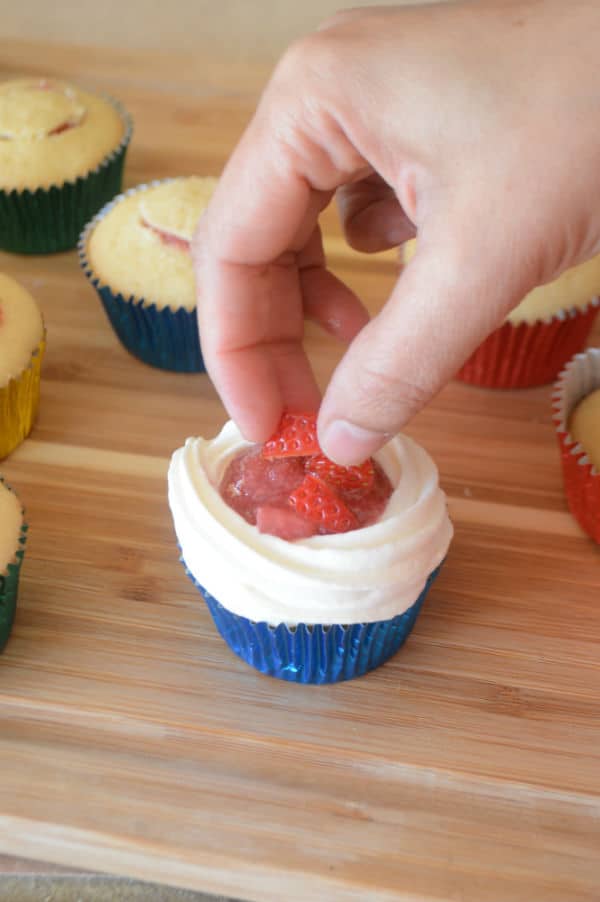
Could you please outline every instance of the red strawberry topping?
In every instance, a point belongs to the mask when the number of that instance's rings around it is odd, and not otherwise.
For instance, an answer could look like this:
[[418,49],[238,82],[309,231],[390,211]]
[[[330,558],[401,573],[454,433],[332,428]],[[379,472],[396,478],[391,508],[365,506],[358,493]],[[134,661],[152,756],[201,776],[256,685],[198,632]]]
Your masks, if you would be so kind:
[[225,472],[219,488],[224,501],[247,521],[262,531],[292,542],[318,534],[341,533],[373,524],[380,518],[392,493],[391,483],[380,465],[371,458],[360,465],[345,467],[335,464],[322,453],[316,437],[316,416],[312,414],[285,414],[282,418],[278,430],[264,446],[251,446],[232,459]]
[[307,471],[316,475],[329,484],[337,488],[349,491],[358,490],[369,491],[373,486],[375,478],[375,469],[373,460],[369,458],[362,465],[348,466],[337,465],[323,454],[318,454],[307,459],[305,466]]
[[331,533],[341,533],[357,528],[359,524],[357,518],[336,493],[334,489],[317,476],[309,472],[301,484],[289,495],[289,502],[297,513],[319,526],[320,531]]
[[264,445],[262,453],[265,458],[302,457],[321,453],[317,438],[316,414],[298,414],[284,413],[276,431]]

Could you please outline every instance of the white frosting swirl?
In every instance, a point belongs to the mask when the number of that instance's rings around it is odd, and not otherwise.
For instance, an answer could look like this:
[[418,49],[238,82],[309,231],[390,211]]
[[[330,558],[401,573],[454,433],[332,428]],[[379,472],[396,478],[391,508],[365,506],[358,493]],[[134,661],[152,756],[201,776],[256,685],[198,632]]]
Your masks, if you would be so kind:
[[230,459],[247,445],[234,423],[229,421],[213,441],[193,437],[174,453],[169,470],[169,501],[184,562],[195,579],[228,610],[252,620],[272,623],[352,623],[385,620],[405,611],[417,600],[430,573],[443,561],[453,533],[434,462],[420,446],[406,436],[394,437],[376,456],[395,488],[381,519],[371,526],[341,534],[318,536],[291,542],[258,531],[225,503],[217,490]]

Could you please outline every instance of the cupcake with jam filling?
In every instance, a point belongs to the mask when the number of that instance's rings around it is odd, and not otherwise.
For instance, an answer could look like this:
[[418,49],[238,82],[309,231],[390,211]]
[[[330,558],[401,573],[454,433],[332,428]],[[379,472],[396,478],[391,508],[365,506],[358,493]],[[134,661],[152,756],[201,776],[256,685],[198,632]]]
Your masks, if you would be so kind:
[[41,313],[33,297],[16,281],[0,272],[0,459],[9,455],[27,436],[33,427],[39,404],[41,366],[45,345],[45,331]]
[[55,79],[29,79],[0,82],[0,248],[18,253],[47,253],[69,249],[75,246],[84,225],[101,207],[120,190],[125,152],[131,136],[131,120],[120,104],[108,98],[97,96]]
[[18,498],[0,478],[0,653],[4,648],[12,630],[16,610],[20,570],[25,550],[27,526],[24,522],[23,512]]
[[262,447],[246,442],[231,421],[214,440],[190,439],[173,456],[169,471],[169,501],[184,566],[205,600],[219,632],[236,655],[265,674],[300,683],[331,683],[360,676],[389,660],[406,640],[447,552],[453,533],[434,463],[424,450],[406,436],[395,437],[373,458],[356,467],[339,467],[323,456],[317,444],[315,416],[285,414],[277,434]]
[[182,372],[205,372],[198,335],[195,282],[190,247],[195,227],[216,186],[216,178],[191,176],[159,181],[137,187],[116,198],[98,213],[82,234],[79,246],[81,266],[98,293],[110,322],[125,348],[147,364],[164,369]]

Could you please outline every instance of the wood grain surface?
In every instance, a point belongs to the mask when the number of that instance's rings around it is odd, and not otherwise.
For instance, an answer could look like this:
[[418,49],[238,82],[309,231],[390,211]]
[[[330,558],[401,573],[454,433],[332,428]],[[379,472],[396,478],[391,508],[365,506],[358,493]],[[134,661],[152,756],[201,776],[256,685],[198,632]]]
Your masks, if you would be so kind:
[[[153,371],[129,356],[119,345],[90,286],[78,270],[75,252],[37,259],[0,254],[0,268],[22,281],[39,298],[48,326],[40,420],[30,440],[1,466],[26,503],[31,531],[14,634],[0,662],[0,852],[148,878],[263,902],[322,900],[462,900],[466,902],[598,902],[600,891],[600,552],[580,531],[566,510],[550,412],[550,388],[498,394],[452,383],[407,430],[428,448],[439,465],[457,532],[450,556],[406,647],[389,664],[363,679],[332,687],[291,686],[257,674],[228,652],[179,563],[166,498],[165,476],[169,455],[189,434],[213,435],[226,417],[208,378]],[[197,59],[0,42],[0,77],[19,72],[59,75],[117,95],[133,113],[136,129],[125,172],[127,186],[165,175],[218,172],[251,111],[267,72]],[[394,256],[360,257],[345,249],[332,213],[324,221],[333,268],[377,311],[395,279]],[[306,339],[319,379],[324,385],[342,349],[310,327]]]

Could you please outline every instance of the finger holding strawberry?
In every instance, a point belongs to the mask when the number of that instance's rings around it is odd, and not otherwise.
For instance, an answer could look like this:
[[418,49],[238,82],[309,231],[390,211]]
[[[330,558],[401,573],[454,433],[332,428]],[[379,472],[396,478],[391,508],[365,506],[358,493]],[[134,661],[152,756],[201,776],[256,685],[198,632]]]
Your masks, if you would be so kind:
[[278,428],[263,446],[249,446],[231,461],[221,482],[220,491],[225,501],[245,519],[262,531],[290,541],[321,535],[346,532],[372,524],[379,519],[392,492],[391,483],[379,464],[370,457],[361,464],[346,467],[336,464],[324,455],[317,441],[316,414],[285,412]]

